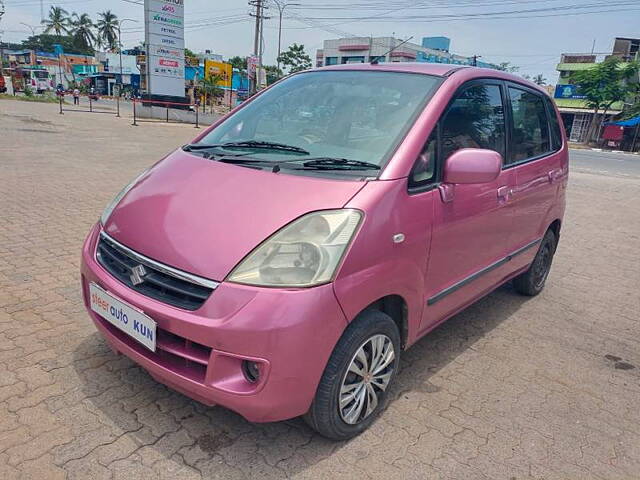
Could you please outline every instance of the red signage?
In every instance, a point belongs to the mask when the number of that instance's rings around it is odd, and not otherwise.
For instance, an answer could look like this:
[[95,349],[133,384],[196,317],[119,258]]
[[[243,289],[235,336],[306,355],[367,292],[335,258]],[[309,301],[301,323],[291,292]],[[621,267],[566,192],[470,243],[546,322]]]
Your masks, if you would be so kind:
[[159,63],[161,66],[174,67],[178,67],[179,65],[178,61],[165,59],[161,59],[160,58]]

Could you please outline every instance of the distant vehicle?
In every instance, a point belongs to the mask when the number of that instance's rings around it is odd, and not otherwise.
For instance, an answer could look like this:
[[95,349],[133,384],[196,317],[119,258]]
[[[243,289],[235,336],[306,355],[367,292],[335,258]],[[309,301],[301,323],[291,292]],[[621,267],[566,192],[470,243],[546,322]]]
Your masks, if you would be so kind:
[[33,90],[40,94],[46,91],[52,90],[51,79],[48,71],[44,69],[24,69],[19,74],[22,78],[22,87],[23,91],[28,85]]

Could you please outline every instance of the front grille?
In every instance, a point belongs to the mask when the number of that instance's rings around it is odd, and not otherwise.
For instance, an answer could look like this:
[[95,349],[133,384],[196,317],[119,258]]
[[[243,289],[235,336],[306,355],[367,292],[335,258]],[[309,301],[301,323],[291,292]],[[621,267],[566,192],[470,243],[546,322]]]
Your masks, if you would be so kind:
[[[203,304],[217,285],[216,282],[189,274],[161,264],[139,254],[120,244],[102,231],[98,245],[96,255],[98,262],[112,275],[125,285],[139,293],[173,306],[188,310],[195,310]],[[135,285],[132,280],[133,268],[143,264],[146,273],[141,276],[142,283]]]

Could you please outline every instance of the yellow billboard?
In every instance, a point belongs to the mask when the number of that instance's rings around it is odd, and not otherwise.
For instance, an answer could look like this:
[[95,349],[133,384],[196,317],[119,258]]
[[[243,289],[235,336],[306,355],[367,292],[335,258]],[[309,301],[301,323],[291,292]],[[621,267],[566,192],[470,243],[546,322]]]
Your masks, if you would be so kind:
[[228,63],[221,62],[209,60],[205,60],[205,76],[207,79],[213,76],[217,75],[221,77],[221,80],[216,83],[220,86],[230,88],[232,80],[232,65]]

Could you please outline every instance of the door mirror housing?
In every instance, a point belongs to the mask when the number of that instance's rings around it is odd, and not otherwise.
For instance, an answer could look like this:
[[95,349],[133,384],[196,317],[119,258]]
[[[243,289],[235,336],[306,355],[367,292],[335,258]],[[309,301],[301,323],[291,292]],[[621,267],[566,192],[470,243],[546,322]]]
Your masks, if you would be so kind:
[[444,175],[443,182],[449,184],[474,184],[487,183],[496,179],[500,175],[503,160],[501,154],[495,151],[486,149],[464,148],[455,152],[446,160],[444,168]]

